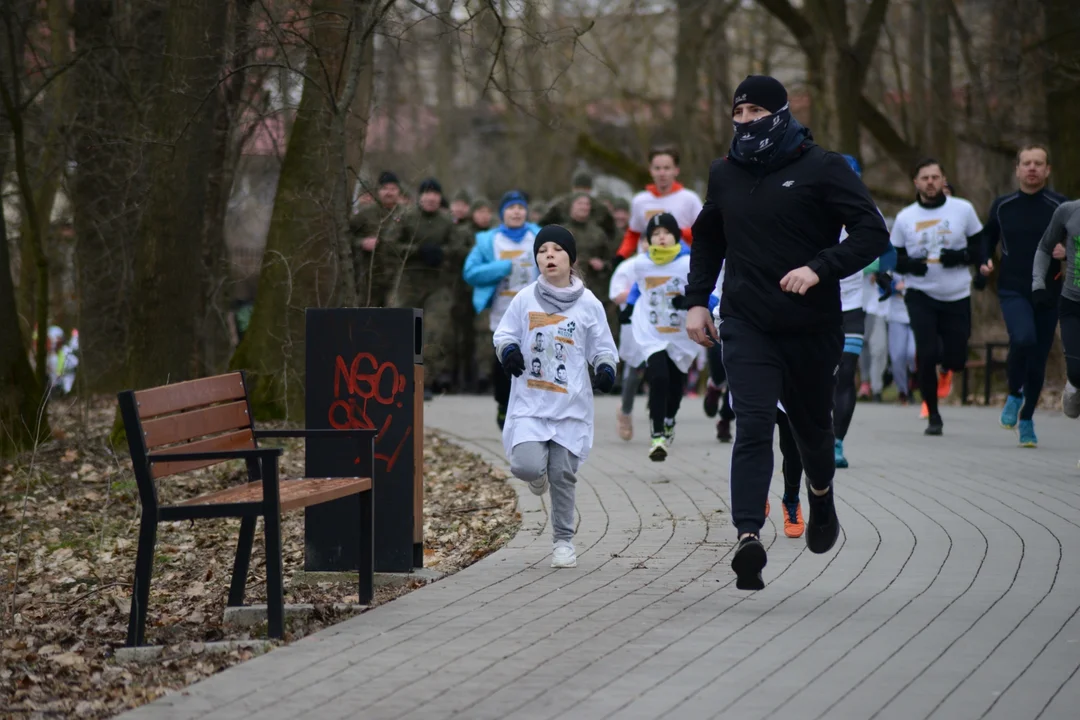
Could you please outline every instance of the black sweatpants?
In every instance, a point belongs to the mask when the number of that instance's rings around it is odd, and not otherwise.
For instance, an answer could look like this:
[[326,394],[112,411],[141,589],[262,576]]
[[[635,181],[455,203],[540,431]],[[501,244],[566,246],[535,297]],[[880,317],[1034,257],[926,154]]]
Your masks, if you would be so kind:
[[784,501],[796,501],[800,494],[803,468],[797,445],[786,414],[778,409],[777,414],[777,426],[779,437],[779,442],[782,458],[782,472],[784,480]]
[[500,408],[505,410],[508,406],[511,389],[511,376],[504,370],[496,352],[494,359],[494,363],[491,372],[491,379],[495,398],[497,403]]
[[735,398],[736,434],[731,456],[731,499],[732,519],[738,533],[759,533],[765,519],[764,510],[774,465],[773,446],[773,429],[777,421],[777,400],[783,403],[804,470],[812,486],[820,491],[831,487],[835,471],[833,422],[832,418],[836,377],[843,347],[843,334],[839,324],[832,333],[776,334],[763,332],[751,324],[732,318],[726,318],[719,329],[729,387]]
[[649,402],[649,415],[652,426],[652,433],[655,437],[664,432],[664,419],[674,419],[679,409],[685,388],[687,376],[675,364],[664,351],[652,354],[647,360],[645,378],[648,384]]
[[910,323],[915,338],[917,369],[920,393],[927,406],[930,415],[938,415],[938,365],[949,371],[963,371],[966,364],[971,326],[970,298],[953,301],[939,301],[918,290],[908,290],[905,294],[905,303],[909,313]]
[[837,378],[837,383],[834,400],[834,429],[836,437],[841,441],[845,438],[853,416],[857,400],[855,377],[863,345],[866,313],[861,309],[843,312],[844,349]]
[[1059,303],[1059,316],[1062,344],[1066,361],[1067,378],[1074,387],[1080,388],[1080,302],[1067,299],[1063,295]]

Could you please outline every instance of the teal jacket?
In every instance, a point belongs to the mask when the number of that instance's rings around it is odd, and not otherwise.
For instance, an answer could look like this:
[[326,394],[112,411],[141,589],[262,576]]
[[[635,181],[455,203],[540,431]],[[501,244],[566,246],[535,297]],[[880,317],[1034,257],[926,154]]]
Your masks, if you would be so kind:
[[[502,279],[510,275],[513,261],[496,259],[494,251],[494,241],[498,228],[476,233],[476,242],[465,260],[463,271],[463,278],[473,289],[473,303],[475,311],[479,313],[490,306],[498,286]],[[540,226],[528,222],[525,227],[534,236],[540,232]],[[534,268],[534,278],[539,275],[538,269]]]

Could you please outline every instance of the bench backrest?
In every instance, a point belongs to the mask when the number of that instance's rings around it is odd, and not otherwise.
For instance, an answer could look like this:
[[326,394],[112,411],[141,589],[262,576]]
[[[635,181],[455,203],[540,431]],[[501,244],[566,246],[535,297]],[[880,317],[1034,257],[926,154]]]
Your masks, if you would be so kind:
[[120,392],[118,397],[139,490],[144,505],[157,505],[157,496],[153,480],[223,462],[214,460],[188,462],[150,463],[154,454],[174,452],[203,452],[250,449],[256,447],[243,372],[227,374],[143,390]]

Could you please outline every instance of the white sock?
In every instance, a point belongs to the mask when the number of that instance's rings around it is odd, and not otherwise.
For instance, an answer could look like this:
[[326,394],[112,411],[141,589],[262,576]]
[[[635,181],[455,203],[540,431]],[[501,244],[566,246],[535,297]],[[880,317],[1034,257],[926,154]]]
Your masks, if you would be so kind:
[[1070,393],[1076,393],[1077,389],[1072,383],[1067,380],[1065,388],[1065,392]]

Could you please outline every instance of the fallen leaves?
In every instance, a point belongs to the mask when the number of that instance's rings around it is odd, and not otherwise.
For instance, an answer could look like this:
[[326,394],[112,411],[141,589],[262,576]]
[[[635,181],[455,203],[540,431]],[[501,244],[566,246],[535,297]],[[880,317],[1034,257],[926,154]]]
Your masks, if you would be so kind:
[[[29,455],[3,467],[0,485],[0,715],[105,718],[160,697],[254,656],[247,648],[218,654],[203,651],[204,642],[249,639],[250,633],[225,627],[223,618],[239,526],[238,519],[160,524],[149,607],[147,642],[166,647],[159,659],[145,664],[118,665],[112,655],[125,641],[138,533],[137,491],[126,456],[115,456],[104,444],[116,409],[113,399],[91,404],[87,426],[79,425],[83,413],[56,403],[50,409],[56,439],[38,449],[32,474]],[[501,473],[439,436],[428,434],[425,447],[424,564],[443,573],[453,572],[491,553],[514,535],[520,522],[513,491]],[[349,617],[333,604],[357,602],[356,587],[348,584],[291,585],[292,574],[303,568],[303,512],[286,514],[282,530],[287,603],[315,604],[317,612],[287,625],[287,642]],[[234,485],[242,479],[242,467],[222,465],[169,479],[158,486],[166,502]],[[247,604],[265,602],[265,568],[260,521],[247,580]],[[282,477],[303,475],[302,441],[288,441],[282,460]],[[382,604],[423,585],[419,582],[377,589],[375,604]],[[18,585],[13,587],[21,526]]]

